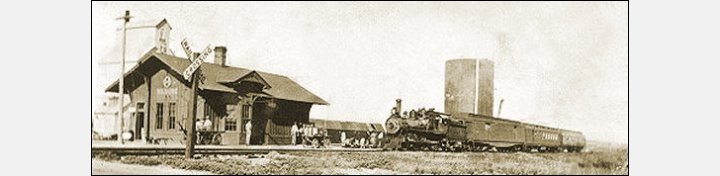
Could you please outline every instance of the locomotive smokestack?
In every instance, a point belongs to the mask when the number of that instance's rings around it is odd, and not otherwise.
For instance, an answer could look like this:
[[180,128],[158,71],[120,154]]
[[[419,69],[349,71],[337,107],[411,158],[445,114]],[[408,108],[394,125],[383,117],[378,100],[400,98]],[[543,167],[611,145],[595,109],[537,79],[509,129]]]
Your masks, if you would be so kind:
[[402,113],[401,108],[401,101],[403,100],[399,99],[396,99],[396,111],[397,109],[396,113],[397,111],[400,115]]

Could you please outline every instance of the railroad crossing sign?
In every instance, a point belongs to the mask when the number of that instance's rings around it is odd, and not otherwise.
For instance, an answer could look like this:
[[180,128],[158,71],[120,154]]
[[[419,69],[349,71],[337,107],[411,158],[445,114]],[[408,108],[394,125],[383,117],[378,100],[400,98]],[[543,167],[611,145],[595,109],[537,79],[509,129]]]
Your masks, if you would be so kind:
[[191,50],[185,38],[181,41],[181,45],[187,55],[189,60],[192,61],[193,61],[192,56],[193,58],[192,54],[193,55]]
[[190,66],[184,70],[183,75],[186,80],[190,81],[193,73],[203,64],[203,60],[212,52],[212,47],[211,49],[209,45],[200,55],[198,58],[194,58],[194,60]]
[[191,50],[185,38],[181,42],[182,47],[191,63],[183,72],[184,79],[188,80],[192,85],[193,94],[192,99],[192,110],[190,118],[187,118],[186,124],[188,131],[186,134],[186,139],[185,158],[189,159],[193,157],[194,153],[195,137],[196,132],[195,129],[195,123],[197,111],[198,84],[204,80],[204,77],[202,75],[202,71],[198,68],[203,64],[203,60],[212,52],[210,45],[207,46],[205,50],[200,53],[197,58],[194,57],[195,53]]
[[192,74],[203,64],[203,60],[212,52],[212,49],[209,44],[200,54],[197,58],[194,58],[193,52],[191,50],[185,38],[181,42],[182,47],[187,55],[188,55],[188,59],[192,62],[191,65],[186,68],[183,72],[183,76],[185,80],[191,81],[192,79]]

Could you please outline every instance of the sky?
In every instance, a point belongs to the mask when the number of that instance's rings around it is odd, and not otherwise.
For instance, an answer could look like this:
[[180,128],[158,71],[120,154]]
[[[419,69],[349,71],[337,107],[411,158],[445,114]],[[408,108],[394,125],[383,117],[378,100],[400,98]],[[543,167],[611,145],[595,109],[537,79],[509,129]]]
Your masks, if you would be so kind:
[[486,58],[495,62],[495,113],[500,100],[504,99],[501,115],[504,118],[581,131],[590,140],[624,143],[628,142],[628,2],[623,2],[92,2],[93,110],[106,85],[97,85],[99,71],[98,62],[109,53],[118,41],[116,29],[123,25],[116,19],[129,9],[134,20],[167,19],[172,27],[170,47],[178,55],[183,54],[179,41],[186,37],[192,48],[199,51],[208,44],[227,47],[228,65],[285,75],[331,104],[327,106],[312,106],[310,118],[384,123],[397,98],[403,99],[403,109],[429,107],[443,110],[445,60],[459,58]]

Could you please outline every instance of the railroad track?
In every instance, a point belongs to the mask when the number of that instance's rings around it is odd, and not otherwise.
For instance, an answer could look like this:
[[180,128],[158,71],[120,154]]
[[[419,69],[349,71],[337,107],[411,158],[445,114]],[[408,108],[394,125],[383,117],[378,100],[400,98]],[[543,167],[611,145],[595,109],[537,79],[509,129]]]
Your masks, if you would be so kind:
[[[272,151],[275,151],[280,153],[303,152],[379,152],[383,150],[379,149],[348,149],[344,148],[340,149],[334,148],[327,149],[323,148],[306,148],[298,149],[276,148],[195,148],[195,154],[206,155],[238,155],[261,154],[266,154]],[[92,147],[91,151],[93,155],[105,152],[113,153],[117,155],[183,155],[185,151],[185,148],[151,147]]]

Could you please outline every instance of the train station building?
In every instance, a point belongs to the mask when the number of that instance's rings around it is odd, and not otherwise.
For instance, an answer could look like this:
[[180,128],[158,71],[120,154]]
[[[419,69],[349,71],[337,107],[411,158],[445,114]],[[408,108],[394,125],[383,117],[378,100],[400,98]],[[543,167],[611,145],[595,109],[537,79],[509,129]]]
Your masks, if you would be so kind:
[[[201,119],[208,118],[212,123],[212,131],[221,132],[221,144],[228,145],[245,144],[246,136],[245,125],[251,122],[250,141],[251,145],[278,144],[291,144],[291,126],[296,122],[308,123],[310,111],[313,105],[329,105],[326,101],[306,89],[286,76],[249,69],[226,65],[228,48],[219,46],[214,48],[214,58],[208,57],[215,62],[203,64],[199,70],[203,76],[199,87],[196,118]],[[146,141],[159,138],[181,141],[184,137],[183,131],[187,118],[191,118],[193,99],[192,83],[183,78],[182,73],[191,63],[189,59],[172,54],[167,48],[169,39],[162,37],[167,36],[170,30],[161,23],[157,27],[155,46],[150,48],[139,58],[129,58],[138,60],[136,64],[123,74],[124,84],[124,93],[130,97],[129,108],[133,111],[129,117],[124,117],[126,126],[124,131],[130,131],[133,135],[132,139]],[[118,92],[118,80],[105,88],[106,92]]]

